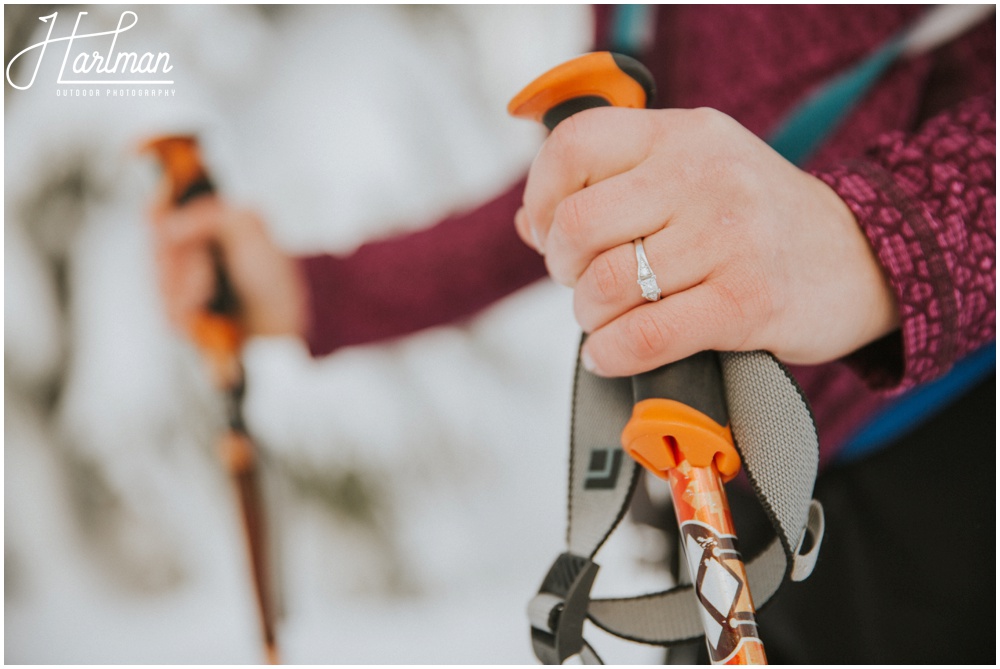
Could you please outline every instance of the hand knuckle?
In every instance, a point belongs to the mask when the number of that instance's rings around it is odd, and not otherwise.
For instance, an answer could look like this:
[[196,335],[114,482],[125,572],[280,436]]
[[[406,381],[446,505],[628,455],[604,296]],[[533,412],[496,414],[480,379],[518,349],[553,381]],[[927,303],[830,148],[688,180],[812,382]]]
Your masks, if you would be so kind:
[[568,244],[573,248],[580,248],[585,246],[587,241],[589,228],[584,206],[581,201],[582,197],[577,193],[564,199],[557,205],[554,216],[554,225]]
[[622,269],[611,253],[604,253],[595,258],[591,266],[591,275],[596,299],[603,303],[611,303],[620,299],[622,294]]
[[554,153],[560,156],[564,156],[573,151],[584,132],[581,115],[577,114],[569,117],[560,122],[552,131],[546,143]]
[[709,107],[700,107],[691,110],[690,115],[691,122],[706,132],[722,132],[729,128],[734,121],[730,116],[716,109]]
[[638,310],[630,320],[626,328],[623,344],[626,353],[637,359],[643,360],[657,355],[664,347],[668,340],[665,326],[647,310]]
[[718,282],[714,287],[718,298],[717,307],[713,312],[712,316],[718,319],[718,330],[726,334],[723,344],[728,348],[741,351],[747,344],[770,319],[775,307],[775,297],[774,292],[762,273],[749,270],[743,270],[731,275],[726,282]]
[[702,319],[706,326],[706,332],[716,333],[710,342],[714,347],[729,350],[736,350],[749,336],[744,308],[738,290],[725,282],[718,282],[711,285],[716,299],[711,302],[701,315]]
[[737,288],[735,292],[735,298],[739,300],[742,306],[742,310],[745,315],[757,318],[767,317],[774,311],[777,297],[774,289],[766,274],[761,268],[751,266],[737,275]]

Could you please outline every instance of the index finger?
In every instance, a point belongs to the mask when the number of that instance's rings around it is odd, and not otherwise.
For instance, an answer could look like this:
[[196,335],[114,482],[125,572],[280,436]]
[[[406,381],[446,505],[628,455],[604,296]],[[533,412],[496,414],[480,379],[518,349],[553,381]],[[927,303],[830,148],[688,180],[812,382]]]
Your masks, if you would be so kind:
[[653,125],[646,110],[604,107],[587,110],[570,117],[560,123],[542,146],[530,169],[524,195],[525,220],[542,246],[543,251],[557,206],[566,197],[590,185],[628,171],[647,158],[652,145]]
[[153,228],[156,238],[162,243],[178,247],[190,244],[202,244],[216,239],[220,236],[222,227],[227,211],[222,202],[216,196],[202,197],[180,207],[168,206],[152,212]]

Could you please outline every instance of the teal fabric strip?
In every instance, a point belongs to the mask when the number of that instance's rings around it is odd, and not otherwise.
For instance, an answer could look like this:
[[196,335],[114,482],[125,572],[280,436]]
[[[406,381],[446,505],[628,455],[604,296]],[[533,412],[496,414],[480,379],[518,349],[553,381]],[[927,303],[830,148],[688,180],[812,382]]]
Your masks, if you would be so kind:
[[634,57],[639,57],[644,50],[653,24],[655,6],[651,5],[623,4],[615,7],[610,28],[610,38],[611,50],[620,53]]
[[932,382],[917,387],[880,412],[847,441],[837,455],[837,461],[843,463],[856,461],[878,450],[883,446],[903,436],[920,425],[924,421],[948,406],[951,402],[969,391],[979,382],[989,377],[996,367],[996,341],[957,362],[950,373]]
[[793,164],[802,165],[836,129],[840,123],[866,94],[901,53],[903,40],[896,37],[855,67],[831,80],[792,110],[770,138],[768,143]]

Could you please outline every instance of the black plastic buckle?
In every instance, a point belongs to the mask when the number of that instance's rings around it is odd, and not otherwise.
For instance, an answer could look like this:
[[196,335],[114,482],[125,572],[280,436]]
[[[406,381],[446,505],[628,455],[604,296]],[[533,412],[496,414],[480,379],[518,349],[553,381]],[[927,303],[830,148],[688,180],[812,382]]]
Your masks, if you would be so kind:
[[599,566],[589,559],[566,552],[560,555],[553,564],[545,578],[537,595],[529,606],[529,617],[532,623],[532,644],[536,656],[543,664],[562,664],[566,659],[584,650],[583,624],[586,619],[591,591]]

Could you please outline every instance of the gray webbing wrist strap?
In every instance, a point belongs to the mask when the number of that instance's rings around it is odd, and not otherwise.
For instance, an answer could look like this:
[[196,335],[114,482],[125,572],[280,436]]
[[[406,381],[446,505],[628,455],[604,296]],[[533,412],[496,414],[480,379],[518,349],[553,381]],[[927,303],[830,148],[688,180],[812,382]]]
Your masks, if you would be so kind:
[[[703,635],[697,601],[691,584],[633,598],[590,599],[589,594],[597,572],[594,556],[626,513],[641,469],[620,447],[620,436],[635,403],[629,378],[606,379],[587,373],[578,362],[575,381],[570,457],[567,552],[559,556],[528,608],[535,654],[545,663],[560,663],[576,653],[587,663],[600,663],[600,659],[581,636],[585,618],[618,637],[651,644],[668,645]],[[758,498],[769,517],[776,536],[768,547],[746,563],[752,596],[758,607],[767,601],[786,579],[802,580],[812,572],[823,534],[822,508],[811,498],[818,465],[818,440],[811,411],[799,387],[781,363],[770,354],[759,352],[719,354],[725,385],[731,428],[746,472]],[[798,553],[804,544],[809,550]]]

